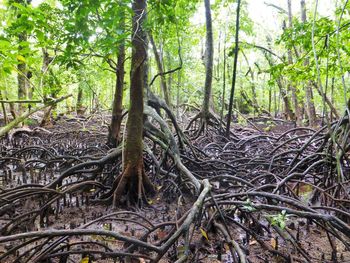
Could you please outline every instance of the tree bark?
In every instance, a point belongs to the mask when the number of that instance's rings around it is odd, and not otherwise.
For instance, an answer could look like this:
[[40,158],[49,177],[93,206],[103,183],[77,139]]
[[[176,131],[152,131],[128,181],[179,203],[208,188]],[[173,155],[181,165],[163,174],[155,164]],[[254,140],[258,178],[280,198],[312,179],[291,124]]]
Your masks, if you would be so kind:
[[[316,126],[316,112],[314,102],[312,87],[310,80],[306,85],[305,88],[305,93],[307,105],[307,112],[310,126]],[[301,0],[301,15],[302,23],[307,23],[306,12],[305,0]],[[307,66],[309,65],[309,59],[307,58],[306,57],[304,65]]]
[[[19,100],[24,99],[26,99],[28,91],[28,89],[27,68],[25,61],[18,60],[17,71],[19,72],[17,73],[18,97]],[[27,34],[25,31],[18,33],[18,39],[19,45],[18,50],[18,54],[24,58],[26,57],[21,54],[24,48],[22,43],[26,42],[28,38]],[[27,6],[31,2],[27,0],[16,0],[15,2],[24,6]],[[24,109],[22,104],[19,104],[19,112],[21,113]],[[22,14],[18,14],[16,18],[20,18]]]
[[210,105],[210,100],[212,87],[213,67],[213,59],[214,55],[213,44],[213,39],[212,22],[211,13],[210,0],[204,0],[205,7],[206,25],[206,58],[205,60],[206,72],[204,90],[204,98],[202,108],[202,119],[206,120],[208,119],[210,115],[209,111]]
[[222,88],[221,103],[220,118],[220,122],[224,121],[223,120],[224,111],[225,107],[225,102],[226,84],[226,48],[226,40],[227,42],[226,35],[226,29],[225,27],[224,39],[223,56],[223,81]]
[[[2,112],[3,110],[4,124],[6,125],[8,122],[7,114],[6,109],[4,102],[1,102]],[[3,97],[1,89],[0,92],[0,99],[3,100]]]
[[329,107],[331,112],[331,118],[333,114],[335,118],[335,119],[339,119],[339,115],[335,107],[331,101],[324,92],[323,93],[319,87],[318,87],[317,83],[313,82],[312,82],[317,91],[322,98],[323,96],[323,98],[325,102]]
[[240,17],[240,7],[241,1],[239,0],[237,1],[236,18],[236,25],[235,42],[234,59],[233,72],[232,79],[232,83],[230,97],[229,107],[227,123],[226,128],[226,136],[229,137],[230,132],[230,128],[232,116],[233,103],[234,97],[235,88],[236,80],[237,63],[238,59],[239,43],[239,37]]
[[164,69],[160,54],[159,53],[157,49],[157,47],[154,41],[152,34],[149,34],[149,37],[152,47],[156,62],[158,70],[161,75],[160,76],[160,83],[163,94],[164,95],[164,99],[168,106],[171,107],[171,103],[169,94],[168,87],[166,81],[165,75],[162,73],[164,73]]
[[179,110],[180,106],[180,88],[182,83],[181,80],[181,72],[179,69],[177,76],[178,80],[177,84],[176,97],[176,115],[177,119],[179,118],[180,114]]
[[78,87],[77,101],[76,106],[76,111],[77,115],[83,115],[84,113],[83,104],[82,106],[83,94],[83,90],[81,84],[81,82]]
[[[261,111],[261,109],[258,103],[257,98],[256,90],[255,86],[255,82],[254,73],[250,65],[247,57],[243,51],[242,50],[242,54],[247,64],[249,73],[251,78],[251,82],[250,84],[252,95],[252,99],[250,100],[251,106],[253,106],[254,109],[257,114],[259,114]],[[246,100],[245,97],[244,99]],[[245,95],[247,95],[246,93]]]
[[[302,125],[303,116],[302,115],[302,108],[300,105],[300,103],[298,97],[298,93],[296,87],[290,83],[289,88],[291,90],[295,113],[295,120],[299,126]],[[291,0],[288,0],[288,28],[292,28],[293,27],[292,16],[292,11]],[[292,51],[289,47],[288,52],[288,63],[289,65],[293,64],[293,60]]]
[[[283,86],[282,80],[283,79],[279,76],[276,81],[284,104],[284,108],[287,119],[288,117],[290,120],[294,120],[295,119],[295,115],[292,109],[292,107],[287,93]],[[265,52],[265,57],[267,60],[270,67],[273,67],[274,64],[270,53]],[[275,101],[275,111],[276,109],[276,99]],[[275,96],[274,96],[275,98],[277,97]]]
[[[23,100],[26,99],[27,95],[27,81],[26,77],[27,73],[26,67],[26,63],[22,62],[19,62],[18,66],[17,64],[18,75],[17,73],[18,91],[18,98],[19,100]],[[25,33],[20,33],[18,37],[19,41],[19,42],[26,41],[27,39],[27,37]],[[23,104],[19,104],[19,112],[22,112],[23,110]],[[20,44],[19,49],[19,54],[23,48]]]
[[[42,76],[42,80],[41,84],[43,91],[44,99],[47,99],[48,95],[48,89],[49,89],[48,85],[47,76],[46,76],[48,69],[50,62],[51,64],[52,58],[51,59],[47,50],[43,48],[42,50],[43,56],[43,62],[41,70]],[[47,107],[49,108],[45,108],[43,118],[40,124],[40,126],[44,126],[50,123],[51,107]]]
[[154,191],[153,187],[145,173],[143,159],[143,114],[144,106],[143,102],[145,81],[144,80],[146,72],[145,69],[145,62],[147,58],[147,37],[143,28],[146,12],[146,0],[134,0],[132,6],[133,14],[132,47],[131,69],[130,78],[130,102],[128,118],[126,126],[127,131],[125,146],[123,154],[123,172],[116,187],[113,198],[113,204],[115,205],[120,202],[121,195],[126,192],[128,198],[136,199],[139,203],[145,193]]
[[[124,69],[125,55],[125,41],[123,40],[119,47],[118,51],[118,55],[116,73],[116,82],[114,96],[112,112],[112,118],[108,138],[108,143],[111,147],[115,147],[119,144],[120,140],[120,134],[122,119],[122,115],[123,105],[122,107],[123,97],[124,77],[125,73]],[[121,22],[121,28],[125,29],[125,15],[123,12],[123,16]]]

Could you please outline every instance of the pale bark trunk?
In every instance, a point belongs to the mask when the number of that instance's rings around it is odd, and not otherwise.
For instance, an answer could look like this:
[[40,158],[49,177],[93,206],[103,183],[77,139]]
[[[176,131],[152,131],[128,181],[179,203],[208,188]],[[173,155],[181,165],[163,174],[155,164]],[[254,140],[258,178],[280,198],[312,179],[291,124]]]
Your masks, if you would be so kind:
[[[313,93],[311,83],[310,81],[306,84],[305,89],[305,94],[307,105],[307,112],[310,126],[315,126],[316,124],[316,112],[314,102]],[[306,12],[305,0],[301,0],[301,18],[303,23],[307,23]],[[306,57],[304,65],[307,66],[309,65],[309,59],[307,58]]]
[[[295,119],[297,123],[299,126],[302,125],[302,119],[303,121],[302,112],[302,108],[300,105],[300,103],[298,97],[298,93],[296,87],[290,83],[289,88],[291,91],[292,95],[292,99],[295,111]],[[291,28],[293,27],[292,16],[292,11],[291,0],[288,0],[288,27]],[[288,63],[289,65],[293,64],[292,50],[290,49],[288,49]]]
[[[48,89],[49,89],[46,76],[51,59],[46,49],[42,49],[43,57],[43,62],[41,70],[42,76],[42,80],[41,84],[43,92],[44,99],[47,99],[48,95]],[[44,115],[41,121],[40,126],[44,126],[50,123],[51,107],[45,108]]]

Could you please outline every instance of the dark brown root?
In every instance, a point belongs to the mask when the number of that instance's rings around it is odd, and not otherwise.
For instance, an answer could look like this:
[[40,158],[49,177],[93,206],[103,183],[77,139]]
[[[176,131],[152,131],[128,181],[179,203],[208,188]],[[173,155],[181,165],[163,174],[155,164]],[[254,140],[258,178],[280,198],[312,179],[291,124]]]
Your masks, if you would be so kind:
[[[147,203],[147,195],[152,195],[156,192],[153,185],[145,173],[143,163],[135,166],[134,165],[128,164],[125,168],[122,174],[116,179],[119,181],[113,193],[113,208],[124,201],[126,201],[127,205],[136,204],[141,207],[143,203]],[[123,196],[125,196],[126,200],[123,200]],[[137,191],[134,190],[137,189]]]

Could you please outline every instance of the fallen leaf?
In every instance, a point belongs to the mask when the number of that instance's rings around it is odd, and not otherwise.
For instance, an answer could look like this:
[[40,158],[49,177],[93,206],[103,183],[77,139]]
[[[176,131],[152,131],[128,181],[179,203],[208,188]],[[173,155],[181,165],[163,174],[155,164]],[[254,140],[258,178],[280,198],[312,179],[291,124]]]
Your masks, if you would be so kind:
[[163,239],[167,236],[167,232],[165,231],[159,230],[161,231],[158,231],[157,235],[158,239]]
[[257,241],[253,239],[253,241],[252,239],[249,243],[249,245],[253,245],[257,244]]
[[201,233],[203,237],[207,239],[209,242],[208,236],[206,232],[203,228],[200,228]]
[[275,238],[271,238],[271,246],[274,248],[272,249],[277,249],[277,242]]

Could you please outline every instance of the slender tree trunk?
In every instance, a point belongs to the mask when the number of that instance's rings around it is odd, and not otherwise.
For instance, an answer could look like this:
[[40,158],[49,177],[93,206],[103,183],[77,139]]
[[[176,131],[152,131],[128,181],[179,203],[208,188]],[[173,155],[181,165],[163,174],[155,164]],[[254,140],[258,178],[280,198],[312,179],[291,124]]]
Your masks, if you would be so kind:
[[[25,61],[20,60],[17,66],[18,74],[17,73],[18,93],[18,98],[19,100],[26,99],[27,97],[28,90],[27,89],[29,85],[28,86],[27,73],[27,66],[25,62]],[[18,53],[24,58],[26,57],[21,54],[23,49],[24,49],[23,45],[20,43],[24,43],[26,42],[28,38],[27,33],[24,31],[18,34],[18,40],[19,44]],[[15,2],[24,6],[27,6],[32,1],[26,0],[16,0]],[[24,104],[19,104],[19,108],[18,108],[20,113],[24,110],[23,105]],[[22,14],[18,14],[17,17],[20,18]]]
[[209,117],[210,101],[212,86],[213,70],[213,59],[214,55],[213,44],[213,39],[212,22],[211,13],[210,0],[204,0],[205,7],[206,25],[206,57],[205,61],[206,71],[204,91],[204,98],[202,108],[202,119],[203,119],[205,123],[206,121]]
[[237,0],[236,19],[236,25],[235,42],[234,59],[233,72],[232,79],[232,83],[230,97],[229,107],[227,123],[226,128],[226,136],[229,137],[230,133],[230,128],[232,116],[233,103],[234,97],[235,88],[236,80],[237,63],[238,59],[239,43],[239,37],[240,17],[240,7],[241,1]]
[[131,70],[130,77],[130,102],[128,118],[126,126],[127,132],[125,146],[123,153],[123,172],[121,176],[117,187],[114,193],[113,202],[115,206],[120,200],[121,195],[126,192],[129,198],[136,197],[137,201],[140,201],[145,193],[154,191],[151,183],[145,173],[143,159],[143,115],[144,103],[143,99],[144,95],[145,77],[146,72],[145,63],[147,56],[147,38],[143,27],[146,13],[146,0],[133,0],[132,9],[134,13],[133,17],[132,46]]
[[268,95],[269,93],[268,100],[268,111],[271,115],[271,111],[272,97],[272,86],[269,86],[269,91]]
[[[9,103],[9,107],[10,113],[13,119],[16,119],[17,116],[15,107],[14,103]],[[7,101],[8,99],[8,93],[6,89],[4,91],[4,96],[6,99]],[[6,83],[6,87],[7,87],[7,83]],[[5,81],[6,82],[6,79]]]
[[[168,82],[167,83],[167,90],[169,99],[169,103],[171,104],[172,102],[172,98],[171,94],[173,78],[173,74],[168,74],[167,77]],[[172,66],[172,62],[171,55],[169,51],[166,52],[167,62],[167,66],[168,70],[170,70]],[[164,65],[164,61],[163,60],[163,65]],[[171,105],[170,105],[167,106],[171,107]],[[164,66],[162,67],[165,68]]]
[[[278,104],[277,101],[277,94],[276,89],[274,86],[273,95],[274,93],[273,99],[274,97],[274,114],[275,118],[277,117],[278,109],[279,102]],[[279,95],[278,97],[280,97]]]
[[[290,83],[289,88],[291,91],[292,95],[292,99],[295,111],[295,120],[299,126],[302,125],[302,119],[303,121],[302,114],[302,106],[301,108],[299,104],[298,93],[296,87]],[[292,16],[292,11],[291,0],[288,0],[288,28],[292,28],[293,27]],[[288,49],[288,63],[289,65],[293,64],[293,60],[292,51],[291,49]]]
[[161,89],[163,93],[165,102],[166,102],[169,107],[171,107],[171,103],[168,89],[165,76],[161,73],[164,73],[164,69],[160,54],[159,53],[157,49],[157,47],[152,36],[152,34],[149,34],[149,37],[152,47],[156,62],[158,70],[161,75],[160,74],[160,79]]
[[[108,144],[113,147],[115,147],[119,144],[120,140],[120,133],[122,120],[122,116],[123,104],[122,106],[123,98],[124,77],[125,73],[124,71],[125,51],[125,45],[124,40],[120,45],[118,49],[118,55],[116,73],[116,80],[114,96],[112,111],[112,116],[110,128],[108,136]],[[125,17],[124,19],[125,14],[123,12],[123,17],[121,23],[121,28],[125,28]]]
[[[48,95],[48,89],[52,88],[53,87],[48,87],[48,83],[46,73],[47,75],[48,68],[51,61],[51,59],[47,50],[43,48],[42,51],[43,58],[43,62],[41,70],[42,76],[42,80],[41,85],[43,93],[44,99],[47,99]],[[44,111],[44,115],[41,121],[40,126],[44,126],[50,123],[50,119],[51,111],[52,107],[46,107]]]
[[[310,126],[316,126],[316,112],[314,102],[313,93],[311,83],[310,81],[306,84],[305,89],[305,93],[307,105],[307,112]],[[305,0],[301,0],[301,18],[303,23],[307,23],[306,12]],[[309,65],[309,59],[307,58],[306,57],[304,65],[307,66]]]
[[180,115],[179,111],[180,103],[180,95],[181,79],[181,72],[179,69],[178,74],[178,81],[177,85],[176,100],[176,118],[178,119]]
[[[4,121],[5,126],[8,122],[7,114],[5,104],[2,102],[1,105],[3,113]],[[2,92],[0,89],[0,99],[2,100],[3,98]]]
[[283,80],[279,79],[277,80],[277,84],[279,88],[282,99],[284,103],[284,110],[287,116],[290,120],[294,120],[295,119],[295,115],[293,111],[291,106],[290,101],[286,92],[284,88],[283,87],[282,81]]
[[[281,77],[278,77],[276,81],[280,92],[280,97],[282,98],[284,105],[284,110],[287,118],[291,120],[293,120],[295,119],[295,115],[292,109],[292,107],[287,93],[283,86],[282,79]],[[265,53],[265,58],[266,58],[268,62],[270,67],[273,67],[274,65],[273,61],[272,60],[271,54],[267,53]]]
[[[261,111],[260,107],[257,101],[257,96],[256,92],[255,83],[254,73],[251,67],[250,66],[248,59],[244,52],[242,50],[242,54],[247,64],[249,73],[251,78],[251,82],[250,84],[252,95],[251,104],[253,107],[255,111],[255,112],[259,114]],[[248,95],[246,94],[245,94],[246,96]]]
[[77,115],[83,115],[84,113],[83,104],[82,106],[83,95],[83,91],[81,83],[80,83],[78,87],[77,101],[76,106],[76,111]]
[[316,83],[313,82],[313,84],[320,96],[324,99],[326,104],[329,106],[331,113],[332,116],[333,114],[336,119],[340,118],[339,117],[339,115],[335,107],[325,93],[323,93]]
[[[19,62],[19,64],[17,66],[18,73],[17,77],[18,87],[18,98],[19,100],[23,100],[26,99],[27,95],[27,81],[26,77],[27,73],[26,67],[26,63],[22,62]],[[25,33],[20,33],[18,37],[19,41],[19,42],[26,41],[27,39],[27,37]],[[19,104],[19,112],[21,113],[23,110],[23,104]],[[19,51],[20,53],[23,48],[20,44]]]
[[226,39],[226,27],[225,29],[224,39],[223,56],[223,79],[222,94],[221,105],[220,118],[220,122],[224,121],[223,120],[224,111],[225,107],[225,102],[226,84]]

